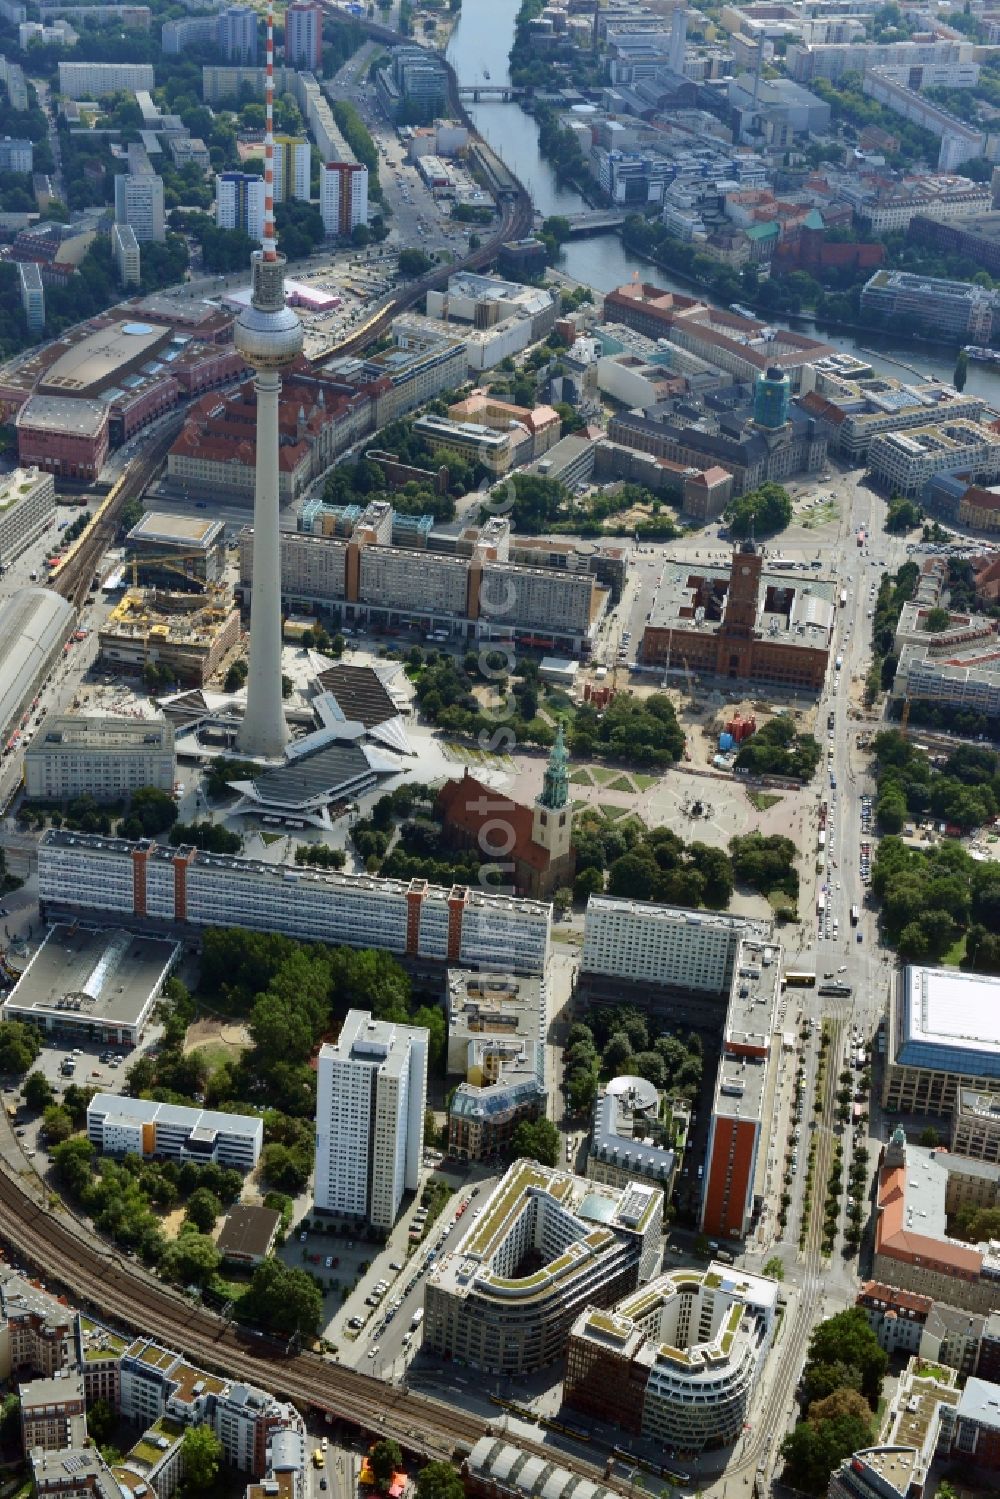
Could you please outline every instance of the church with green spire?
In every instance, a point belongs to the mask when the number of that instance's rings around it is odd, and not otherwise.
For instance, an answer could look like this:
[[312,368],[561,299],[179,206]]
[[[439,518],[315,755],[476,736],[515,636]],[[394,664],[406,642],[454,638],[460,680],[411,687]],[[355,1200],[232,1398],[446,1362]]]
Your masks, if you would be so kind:
[[532,807],[517,803],[474,777],[466,770],[461,780],[448,781],[438,794],[437,805],[446,841],[450,846],[474,849],[481,854],[497,847],[496,859],[502,863],[518,893],[535,898],[550,898],[557,889],[572,884],[575,860],[572,846],[573,816],[569,795],[569,757],[560,721],[543,778],[543,786]]

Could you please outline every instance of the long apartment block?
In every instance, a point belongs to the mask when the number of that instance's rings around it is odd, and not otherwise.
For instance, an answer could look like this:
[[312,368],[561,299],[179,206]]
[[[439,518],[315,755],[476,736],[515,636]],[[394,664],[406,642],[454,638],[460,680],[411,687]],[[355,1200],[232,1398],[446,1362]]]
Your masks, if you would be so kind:
[[48,830],[39,842],[38,869],[39,899],[46,915],[62,912],[114,912],[117,923],[132,920],[176,927],[237,927],[280,933],[301,940],[382,949],[403,958],[532,974],[544,974],[550,947],[551,904],[455,885],[449,889],[420,879],[403,881],[268,864],[244,858],[125,839]]
[[[504,636],[541,633],[569,651],[579,652],[594,632],[610,596],[590,573],[512,563],[491,555],[489,546],[478,548],[469,556],[423,551],[417,561],[412,550],[368,541],[361,525],[351,537],[290,532],[281,534],[281,592],[288,607],[321,606],[338,608],[347,622],[395,624],[414,618],[448,628],[468,639],[489,639],[494,631]],[[247,527],[240,536],[240,576],[245,598],[253,586],[253,531]]]

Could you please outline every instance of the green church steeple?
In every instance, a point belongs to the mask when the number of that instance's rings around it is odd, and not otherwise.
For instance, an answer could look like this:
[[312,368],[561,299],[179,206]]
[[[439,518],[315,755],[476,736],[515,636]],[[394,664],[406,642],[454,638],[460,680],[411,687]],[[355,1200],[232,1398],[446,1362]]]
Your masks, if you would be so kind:
[[538,799],[539,804],[550,810],[559,810],[567,805],[569,795],[568,754],[565,746],[562,720],[559,720],[556,737],[544,776],[543,787]]

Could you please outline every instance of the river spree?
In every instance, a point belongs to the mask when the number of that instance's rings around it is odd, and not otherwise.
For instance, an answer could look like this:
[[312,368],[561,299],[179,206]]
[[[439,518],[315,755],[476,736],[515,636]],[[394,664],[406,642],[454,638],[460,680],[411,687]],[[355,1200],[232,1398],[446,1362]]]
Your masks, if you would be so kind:
[[[542,215],[583,212],[590,207],[576,190],[560,183],[553,168],[539,154],[536,122],[515,103],[468,103],[469,112],[483,136],[519,178]],[[485,81],[486,73],[492,83],[509,81],[508,55],[520,0],[463,0],[461,16],[451,38],[447,55],[462,85]],[[632,279],[634,273],[667,289],[692,294],[691,285],[672,278],[670,273],[629,254],[616,233],[569,242],[558,265],[570,276],[605,292]],[[870,360],[876,368],[902,379],[912,378],[912,370],[950,382],[954,371],[955,350],[900,342],[873,334],[862,337],[865,353],[851,334],[810,328],[808,320],[797,320],[795,325],[837,347]],[[1000,404],[1000,376],[994,369],[970,364],[967,388]]]

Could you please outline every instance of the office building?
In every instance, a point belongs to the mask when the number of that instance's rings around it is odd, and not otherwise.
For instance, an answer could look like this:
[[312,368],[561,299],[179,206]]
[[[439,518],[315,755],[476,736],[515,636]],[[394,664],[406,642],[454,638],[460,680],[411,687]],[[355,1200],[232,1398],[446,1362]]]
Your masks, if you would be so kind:
[[813,371],[814,387],[800,398],[799,405],[825,429],[829,450],[840,454],[852,464],[864,463],[872,439],[880,433],[905,431],[942,418],[965,418],[979,422],[985,406],[982,398],[970,392],[957,392],[952,385],[933,380],[912,379],[904,383],[892,377],[874,374],[868,369],[858,372],[827,368],[821,363]]
[[358,162],[331,161],[323,164],[320,170],[320,209],[326,234],[333,236],[349,236],[354,228],[368,223],[368,170]]
[[125,543],[126,561],[134,570],[136,584],[157,585],[176,590],[184,584],[199,590],[206,584],[219,583],[224,580],[226,560],[225,543],[225,523],[220,520],[190,517],[177,513],[148,510],[127,535]]
[[154,843],[48,830],[39,844],[39,895],[47,911],[106,912],[131,920],[155,919],[193,928],[221,925],[280,932],[298,938],[354,946],[374,946],[403,957],[453,965],[488,966],[491,971],[543,974],[548,960],[551,905],[458,886],[448,889],[419,881],[398,881],[259,862],[234,856],[170,849]]
[[258,14],[251,6],[233,5],[227,7],[217,15],[215,43],[229,61],[244,65],[256,65],[258,46]]
[[1000,1094],[1000,978],[956,969],[907,965],[895,976],[890,991],[882,1106],[891,1112],[949,1115],[959,1104],[960,1091]]
[[216,175],[216,195],[215,199],[216,223],[218,228],[243,230],[252,240],[259,243],[263,236],[264,210],[264,179],[257,175],[238,172],[226,172]]
[[249,1173],[257,1165],[263,1142],[263,1122],[260,1116],[215,1112],[179,1105],[98,1093],[91,1099],[87,1109],[87,1135],[100,1154],[158,1156],[201,1164],[212,1163]]
[[69,713],[48,717],[36,733],[25,754],[25,791],[31,799],[62,800],[87,795],[100,802],[119,802],[133,792],[151,786],[169,794],[173,792],[175,779],[174,730],[167,721],[130,718],[90,717]]
[[997,654],[996,639],[980,637],[954,647],[949,651],[935,648],[933,636],[927,636],[927,643],[907,643],[901,650],[892,695],[897,703],[923,701],[937,703],[957,709],[967,709],[990,718],[1000,717],[1000,661]]
[[669,1203],[680,1162],[680,1151],[671,1143],[676,1128],[683,1138],[689,1118],[689,1110],[672,1107],[669,1099],[662,1100],[666,1117],[661,1120],[661,1099],[654,1086],[640,1077],[622,1076],[611,1080],[603,1089],[595,1103],[585,1173],[588,1178],[606,1185],[623,1186],[632,1180],[658,1187]]
[[992,427],[966,419],[955,418],[901,432],[880,433],[871,441],[868,451],[868,472],[871,479],[888,493],[910,497],[920,495],[927,484],[936,474],[960,472],[975,481],[991,481],[1000,477],[1000,436]]
[[164,242],[166,231],[164,209],[164,180],[153,171],[136,175],[128,173],[115,176],[115,221],[117,225],[129,225],[138,242]]
[[938,218],[930,211],[915,215],[911,218],[907,232],[908,238],[920,244],[973,260],[977,266],[994,276],[1000,274],[1000,212],[988,212],[954,221]]
[[34,1374],[48,1377],[75,1364],[79,1314],[5,1262],[0,1262],[0,1378],[9,1382],[16,1371],[29,1371]]
[[909,320],[918,319],[948,335],[982,344],[990,342],[998,300],[997,295],[969,282],[940,279],[898,270],[879,270],[866,283],[861,294],[861,313],[884,317],[900,316]]
[[29,173],[33,171],[33,144],[30,140],[0,136],[0,171],[6,172]]
[[496,478],[507,473],[511,467],[527,461],[531,457],[532,437],[527,430],[515,424],[512,428],[499,431],[475,422],[458,422],[431,412],[417,417],[413,425],[414,431],[429,444],[434,452],[456,452],[473,464],[481,466]]
[[658,1277],[607,1311],[589,1307],[576,1318],[569,1336],[563,1397],[567,1406],[670,1449],[694,1454],[736,1442],[744,1428],[777,1322],[778,1282],[712,1262],[705,1271],[675,1270]]
[[949,1223],[962,1208],[994,1209],[1000,1206],[1000,1165],[908,1143],[902,1126],[897,1128],[884,1148],[877,1181],[873,1275],[881,1282],[975,1313],[990,1313],[1000,1308],[1000,1259],[995,1242],[971,1244],[953,1237]]
[[361,365],[361,376],[368,381],[389,380],[392,392],[386,396],[390,420],[400,416],[432,399],[441,392],[462,384],[466,378],[467,366],[465,343],[459,330],[453,334],[442,324],[435,325],[425,318],[415,322],[405,316],[394,320],[392,326],[393,347],[365,357]]
[[914,216],[930,216],[939,221],[959,221],[978,218],[993,207],[991,190],[988,184],[973,183],[968,177],[940,173],[905,177],[891,182],[861,178],[856,183],[849,180],[838,186],[838,192],[852,207],[857,220],[876,235],[896,230],[906,230]]
[[112,226],[111,237],[113,257],[119,281],[123,288],[140,285],[141,280],[141,251],[135,230],[131,224],[121,224],[117,223]]
[[973,1088],[959,1087],[952,1115],[950,1142],[949,1147],[954,1153],[995,1163],[1000,1162],[1000,1092],[979,1092]]
[[429,120],[447,111],[448,85],[447,74],[441,61],[422,48],[410,46],[402,46],[393,50],[391,76],[399,97],[413,105]]
[[308,202],[311,194],[311,147],[307,138],[299,136],[279,136],[274,137],[274,201],[279,202],[293,199]]
[[58,65],[59,91],[64,97],[74,100],[87,99],[99,99],[105,96],[120,93],[134,94],[139,90],[152,90],[155,85],[154,67],[150,64],[141,63],[70,62],[60,61]]
[[78,1038],[129,1047],[138,1045],[164,984],[180,954],[179,943],[164,938],[139,936],[119,929],[54,924],[6,999],[2,1018],[36,1026],[47,1038],[74,1043]]
[[37,1448],[52,1452],[84,1446],[87,1438],[85,1393],[82,1373],[72,1368],[64,1368],[47,1377],[20,1382],[18,1387],[22,1442],[25,1453]]
[[323,7],[317,3],[309,3],[305,0],[295,0],[285,10],[285,56],[286,64],[316,72],[322,72],[323,38]]
[[0,478],[0,567],[6,570],[14,560],[55,521],[55,490],[52,475],[35,468],[29,469],[17,468]]
[[[580,1313],[590,1307],[607,1307],[651,1277],[659,1264],[663,1201],[660,1191],[633,1183],[622,1190],[597,1186],[586,1179],[522,1159],[513,1164],[487,1200],[457,1252],[435,1263],[425,1287],[424,1345],[440,1357],[460,1359],[485,1372],[516,1377],[541,1369],[564,1356],[570,1329]],[[537,1268],[523,1266],[528,1257]]]
[[799,391],[805,370],[823,358],[835,353],[831,346],[781,328],[777,333],[763,322],[723,310],[686,295],[667,292],[651,283],[629,283],[607,294],[604,300],[604,321],[619,324],[655,339],[664,338],[742,381],[753,382],[773,367],[788,376],[793,393]]
[[317,1075],[315,1202],[317,1209],[366,1220],[375,1229],[388,1234],[396,1220],[404,1191],[415,1191],[419,1185],[427,1088],[427,1030],[373,1019],[369,1013],[351,1009],[345,1017],[337,1043],[325,1043],[319,1053]]
[[502,973],[472,973],[456,969],[449,972],[447,986],[448,1049],[447,1072],[463,1079],[451,1094],[448,1115],[448,1151],[460,1160],[481,1160],[499,1157],[507,1148],[518,1123],[544,1116],[547,1104],[546,1039],[548,1024],[548,995],[545,977],[516,978]]
[[49,1452],[41,1448],[32,1449],[29,1453],[34,1494],[40,1499],[121,1499],[122,1490],[97,1449],[92,1447],[65,1448],[57,1452]]
[[44,287],[39,266],[33,262],[23,262],[18,265],[18,271],[21,303],[29,332],[36,338],[41,338],[44,333],[45,319],[45,300]]

